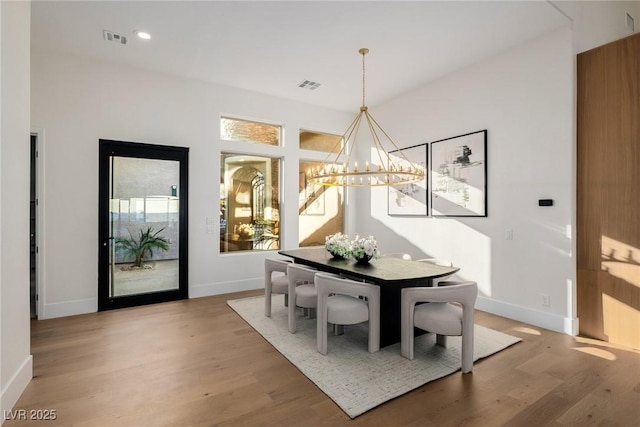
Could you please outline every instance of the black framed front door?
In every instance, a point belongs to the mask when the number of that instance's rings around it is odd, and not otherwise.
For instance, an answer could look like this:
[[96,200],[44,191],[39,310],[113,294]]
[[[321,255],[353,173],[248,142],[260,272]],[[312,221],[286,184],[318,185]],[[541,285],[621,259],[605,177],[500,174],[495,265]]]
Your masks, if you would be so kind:
[[188,228],[187,220],[188,194],[188,148],[99,139],[99,272],[98,307],[100,311],[188,298],[187,270]]

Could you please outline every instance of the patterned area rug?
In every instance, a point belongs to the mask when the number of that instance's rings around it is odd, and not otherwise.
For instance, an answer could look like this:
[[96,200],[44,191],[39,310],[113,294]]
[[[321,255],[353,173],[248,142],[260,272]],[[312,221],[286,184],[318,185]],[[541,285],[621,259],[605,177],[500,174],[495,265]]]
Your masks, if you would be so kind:
[[[284,297],[279,295],[273,297],[271,318],[264,317],[264,296],[227,301],[228,305],[235,311],[338,405],[349,417],[354,418],[385,402],[408,392],[424,384],[451,374],[460,370],[460,337],[449,337],[447,348],[435,345],[435,334],[425,334],[415,339],[415,359],[411,361],[401,356],[399,343],[386,347],[375,353],[367,353],[367,324],[345,326],[343,336],[328,335],[328,353],[325,357],[316,351],[316,320],[303,317],[298,310],[296,334],[289,333],[287,326],[287,310],[284,306]],[[492,355],[522,340],[521,339],[476,324],[475,328],[474,361]]]

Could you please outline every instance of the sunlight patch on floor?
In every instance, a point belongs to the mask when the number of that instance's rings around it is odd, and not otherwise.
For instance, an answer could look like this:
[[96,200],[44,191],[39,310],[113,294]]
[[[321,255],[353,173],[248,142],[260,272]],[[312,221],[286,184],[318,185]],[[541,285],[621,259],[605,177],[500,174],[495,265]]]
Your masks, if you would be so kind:
[[575,341],[581,344],[594,345],[600,347],[604,347],[634,352],[640,354],[639,350],[632,349],[628,347],[596,339],[584,337],[575,337]]
[[580,352],[612,361],[617,359],[616,355],[608,351],[601,349],[593,347],[577,347],[573,349]]
[[532,328],[519,326],[520,327],[515,327],[510,329],[510,331],[519,332],[525,333],[531,335],[535,335],[539,336],[541,335],[540,331],[536,330]]

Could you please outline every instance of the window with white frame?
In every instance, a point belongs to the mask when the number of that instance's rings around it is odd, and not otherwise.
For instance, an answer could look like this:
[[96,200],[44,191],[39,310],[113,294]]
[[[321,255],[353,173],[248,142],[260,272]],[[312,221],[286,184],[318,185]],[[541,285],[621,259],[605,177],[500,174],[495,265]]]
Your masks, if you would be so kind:
[[220,160],[221,164],[220,207],[220,253],[254,250],[276,250],[280,248],[280,192],[279,188],[281,163],[279,158],[222,152]]
[[[307,182],[306,176],[308,171],[319,166],[322,162],[311,160],[300,160],[299,165],[298,207],[299,219],[299,247],[324,245],[325,236],[339,232],[344,232],[344,188],[337,186],[323,186]],[[332,153],[338,153],[342,150],[343,142],[342,136],[300,129],[300,149]]]
[[309,169],[318,167],[321,162],[300,160],[299,165],[299,192],[298,196],[299,230],[299,247],[324,245],[325,236],[339,232],[344,233],[344,188],[340,186],[323,186],[307,182],[306,176]]
[[222,117],[220,121],[221,139],[232,141],[249,142],[277,146],[281,145],[281,126],[270,124],[226,117]]
[[[220,157],[220,253],[257,250],[276,250],[280,248],[280,194],[281,162],[279,158],[261,155],[245,154],[254,150],[243,146],[242,153],[222,151]],[[227,117],[220,117],[220,136],[221,140],[281,146],[282,127],[277,125]]]

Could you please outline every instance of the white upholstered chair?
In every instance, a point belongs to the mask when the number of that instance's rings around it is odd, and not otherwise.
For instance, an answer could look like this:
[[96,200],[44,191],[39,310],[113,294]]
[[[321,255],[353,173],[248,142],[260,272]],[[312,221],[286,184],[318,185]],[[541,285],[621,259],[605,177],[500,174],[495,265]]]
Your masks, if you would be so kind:
[[[412,361],[414,357],[414,326],[426,331],[435,333],[438,344],[446,347],[446,336],[462,336],[462,353],[461,357],[462,373],[472,372],[473,362],[474,320],[474,308],[477,295],[477,283],[471,281],[454,283],[450,281],[447,286],[433,287],[407,288],[402,289],[401,304],[401,354]],[[449,303],[458,302],[461,307]],[[428,302],[428,304],[416,304],[421,302]]]
[[300,307],[309,310],[310,318],[313,318],[314,313],[317,306],[317,293],[314,281],[314,277],[317,272],[317,270],[307,266],[292,263],[287,266],[288,288],[288,326],[289,332],[296,333],[296,307]]
[[[419,262],[423,262],[441,266],[453,267],[453,263],[451,261],[439,258],[426,258],[417,260]],[[441,282],[445,281],[453,275],[448,275],[436,279],[432,279],[432,286],[439,286]]]
[[283,259],[266,258],[264,262],[265,276],[264,275],[265,297],[265,317],[271,317],[271,300],[272,294],[285,294],[285,306],[288,306],[288,279],[286,275],[286,269],[289,264],[291,264],[291,261]]
[[390,257],[402,259],[407,260],[412,260],[412,256],[410,254],[404,253],[389,253],[385,254],[382,254],[381,257]]
[[[327,323],[338,325],[351,325],[369,321],[368,329],[368,351],[373,353],[379,350],[380,332],[380,288],[375,285],[359,282],[322,273],[315,273],[315,283],[318,294],[317,305],[317,349],[322,354],[327,354]],[[367,299],[358,298],[362,296]]]

